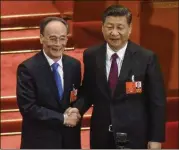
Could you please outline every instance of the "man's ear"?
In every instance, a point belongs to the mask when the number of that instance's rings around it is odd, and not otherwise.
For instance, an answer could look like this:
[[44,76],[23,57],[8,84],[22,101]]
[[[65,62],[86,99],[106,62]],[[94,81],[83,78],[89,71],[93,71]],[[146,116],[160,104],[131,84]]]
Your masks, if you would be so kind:
[[104,31],[104,26],[103,23],[101,28],[102,34]]
[[40,43],[43,44],[44,38],[44,37],[41,33],[40,35]]
[[132,31],[132,22],[129,26],[129,37]]

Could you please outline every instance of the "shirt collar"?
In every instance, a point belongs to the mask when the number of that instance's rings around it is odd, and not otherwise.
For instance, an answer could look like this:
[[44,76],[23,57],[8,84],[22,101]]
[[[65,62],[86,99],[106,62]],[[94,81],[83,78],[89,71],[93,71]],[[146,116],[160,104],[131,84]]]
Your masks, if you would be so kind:
[[128,43],[129,42],[127,42],[124,47],[120,49],[116,52],[114,52],[109,46],[107,42],[107,58],[106,56],[107,60],[111,60],[111,56],[115,53],[117,54],[120,60],[123,60],[124,56]]
[[[56,62],[52,59],[46,54],[44,50],[43,51],[43,52],[50,66],[54,63]],[[59,60],[55,63],[58,63],[61,68],[62,68],[62,55],[60,59],[61,60]]]

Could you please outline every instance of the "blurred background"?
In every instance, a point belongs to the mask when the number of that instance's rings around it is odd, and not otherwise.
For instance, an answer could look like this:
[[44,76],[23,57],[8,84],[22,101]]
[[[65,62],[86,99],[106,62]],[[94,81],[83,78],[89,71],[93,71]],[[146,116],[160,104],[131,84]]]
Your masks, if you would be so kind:
[[[62,17],[68,22],[70,27],[69,40],[65,53],[74,57],[80,60],[82,64],[82,76],[83,74],[83,62],[82,58],[83,52],[87,47],[101,43],[104,41],[101,31],[101,17],[105,8],[112,4],[121,4],[126,6],[133,12],[133,29],[131,37],[131,40],[146,48],[155,52],[159,58],[165,82],[165,86],[167,93],[167,106],[166,141],[163,145],[163,148],[171,149],[175,149],[179,148],[179,107],[178,74],[178,10],[179,8],[178,1],[172,0],[169,1],[165,0],[142,0],[134,1],[125,0],[121,1],[117,0],[111,1],[104,0],[97,1],[77,0],[71,1],[67,0],[35,1],[16,1],[2,0],[1,3],[1,109],[1,149],[20,149],[21,127],[22,119],[16,103],[16,70],[19,63],[37,53],[41,48],[39,40],[39,24],[41,19],[48,16],[57,16]],[[88,112],[83,117],[81,132],[82,138],[82,149],[89,149],[89,137],[90,117],[93,108],[90,108]]]

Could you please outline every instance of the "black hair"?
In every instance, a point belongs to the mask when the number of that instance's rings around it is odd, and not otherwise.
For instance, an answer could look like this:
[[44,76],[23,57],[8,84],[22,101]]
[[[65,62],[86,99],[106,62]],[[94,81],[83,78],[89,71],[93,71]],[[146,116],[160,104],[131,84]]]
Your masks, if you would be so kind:
[[102,18],[103,23],[104,23],[107,17],[110,16],[116,16],[114,17],[121,16],[126,16],[127,20],[127,22],[129,25],[132,21],[132,14],[130,10],[126,7],[121,5],[112,5],[108,7],[104,12]]

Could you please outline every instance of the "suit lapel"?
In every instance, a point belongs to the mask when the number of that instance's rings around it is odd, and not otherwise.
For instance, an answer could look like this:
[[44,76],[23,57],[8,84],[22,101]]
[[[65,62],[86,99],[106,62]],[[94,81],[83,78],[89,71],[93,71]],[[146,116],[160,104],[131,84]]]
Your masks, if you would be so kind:
[[121,69],[120,74],[119,76],[117,85],[114,93],[114,97],[119,97],[123,95],[124,93],[125,95],[125,83],[129,78],[130,73],[132,68],[132,56],[136,50],[132,45],[132,42],[130,41],[129,40],[128,44],[124,57],[124,58]]
[[106,43],[102,45],[98,51],[96,57],[96,67],[97,65],[96,74],[96,80],[97,84],[105,96],[109,99],[110,99],[111,95],[107,80],[106,71]]
[[[66,91],[68,91],[71,80],[70,82],[70,74],[71,76],[70,71],[71,73],[70,69],[71,71],[71,66],[66,55],[63,55],[62,64],[63,62],[63,67],[64,81],[64,91],[63,100],[65,100],[67,95]],[[65,104],[67,102],[66,100]]]
[[39,54],[40,58],[39,56],[39,67],[38,69],[40,70],[38,70],[41,75],[42,75],[44,79],[44,83],[46,80],[47,84],[47,87],[51,90],[51,94],[55,96],[53,97],[59,102],[58,90],[56,85],[54,77],[50,66],[44,55],[42,51]]
[[59,100],[58,89],[56,85],[55,79],[54,78],[53,73],[50,66],[49,65],[49,64],[44,55],[43,52],[40,52],[40,58],[39,58],[41,63],[38,65],[40,65],[39,67],[39,71],[44,77],[44,81],[47,81],[47,86],[50,88],[51,92],[55,97],[55,98],[59,104],[63,104],[60,106],[64,105],[63,106],[67,104],[68,102],[66,100],[67,95],[66,91],[68,91],[69,87],[69,83],[71,82],[70,77],[70,73],[71,69],[70,64],[68,61],[68,59],[66,55],[63,55],[62,59],[63,69],[63,77],[65,77],[61,80],[64,80],[64,91],[62,100]]

